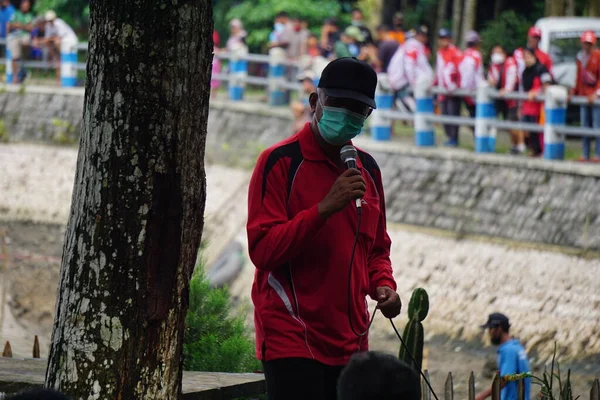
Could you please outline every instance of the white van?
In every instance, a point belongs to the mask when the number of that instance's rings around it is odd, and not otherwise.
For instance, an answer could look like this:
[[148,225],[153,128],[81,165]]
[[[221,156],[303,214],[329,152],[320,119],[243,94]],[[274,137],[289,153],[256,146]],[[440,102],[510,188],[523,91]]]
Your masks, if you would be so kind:
[[577,53],[581,50],[581,45],[580,38],[583,32],[590,30],[595,31],[600,42],[600,18],[566,17],[550,17],[539,19],[535,26],[541,30],[542,34],[540,45],[540,49],[549,54],[553,62],[553,68],[552,72],[555,79],[560,84],[571,88],[575,86],[576,76],[576,66],[575,61]]

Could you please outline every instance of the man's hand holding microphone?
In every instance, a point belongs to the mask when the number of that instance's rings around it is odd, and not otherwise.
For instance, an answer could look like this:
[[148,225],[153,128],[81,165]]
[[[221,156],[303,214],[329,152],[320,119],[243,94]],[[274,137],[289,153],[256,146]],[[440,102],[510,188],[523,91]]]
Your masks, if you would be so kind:
[[[366,183],[362,176],[361,172],[356,168],[356,149],[351,146],[345,146],[341,152],[341,157],[348,169],[338,177],[325,197],[318,205],[318,210],[321,217],[327,219],[336,213],[341,211],[351,202],[364,197],[366,190]],[[402,304],[399,295],[391,288],[387,286],[376,287],[377,299],[378,307],[386,318],[394,318],[400,314]],[[356,203],[357,207],[360,208],[360,199]]]

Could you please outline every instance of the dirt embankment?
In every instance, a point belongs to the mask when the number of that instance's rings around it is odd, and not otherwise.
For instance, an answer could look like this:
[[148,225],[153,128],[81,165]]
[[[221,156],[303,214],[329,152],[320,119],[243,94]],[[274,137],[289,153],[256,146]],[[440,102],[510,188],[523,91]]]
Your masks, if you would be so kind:
[[[576,394],[587,394],[593,377],[600,374],[600,260],[588,260],[543,250],[517,248],[471,240],[456,240],[413,231],[400,226],[389,226],[389,232],[393,242],[392,257],[400,294],[406,303],[415,286],[426,287],[431,297],[431,311],[425,323],[429,356],[428,363],[435,389],[441,394],[446,373],[453,371],[459,396],[471,370],[477,373],[479,384],[483,385],[489,379],[482,373],[486,361],[495,357],[494,348],[483,346],[478,328],[490,311],[504,311],[511,317],[515,335],[526,340],[535,365],[539,367],[555,340],[561,343],[562,357],[586,355],[573,363]],[[64,232],[69,209],[76,155],[76,150],[31,146],[0,146],[0,165],[8,166],[0,177],[0,231],[6,234],[6,256],[3,260],[6,270],[0,277],[0,282],[6,289],[7,301],[0,330],[0,343],[10,339],[15,356],[30,356],[34,335],[39,335],[43,356],[47,354],[50,337]],[[211,261],[231,239],[236,238],[245,245],[244,227],[246,216],[245,202],[249,172],[211,165],[208,171],[208,191],[205,238],[209,244],[207,256]],[[246,313],[250,328],[252,312],[249,297],[254,268],[248,261],[240,275],[232,285],[231,291],[240,311]],[[399,344],[388,322],[378,316],[373,327],[370,341],[373,348],[397,353]],[[44,222],[40,224],[23,222],[24,218]],[[400,329],[406,318],[404,313],[398,320]]]

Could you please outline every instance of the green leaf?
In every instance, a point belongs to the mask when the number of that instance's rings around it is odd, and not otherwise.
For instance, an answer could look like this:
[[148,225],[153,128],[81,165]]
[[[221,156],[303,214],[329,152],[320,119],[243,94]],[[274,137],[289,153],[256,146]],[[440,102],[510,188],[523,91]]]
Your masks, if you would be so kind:
[[232,316],[230,308],[230,295],[227,288],[211,288],[210,284],[204,275],[204,265],[201,261],[196,267],[193,278],[190,282],[189,301],[189,309],[186,317],[184,343],[184,366],[186,370],[199,371],[228,372],[251,372],[260,368],[260,363],[255,359],[254,342],[247,335],[243,316]]

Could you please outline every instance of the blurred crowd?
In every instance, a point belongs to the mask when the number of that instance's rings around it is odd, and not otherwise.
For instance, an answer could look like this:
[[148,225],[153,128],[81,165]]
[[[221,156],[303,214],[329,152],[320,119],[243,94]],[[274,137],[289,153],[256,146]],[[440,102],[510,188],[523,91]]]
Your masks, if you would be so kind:
[[[414,90],[418,80],[427,79],[446,93],[436,95],[436,112],[453,117],[467,112],[473,118],[475,114],[475,102],[472,98],[452,94],[460,89],[474,91],[481,81],[486,81],[503,95],[518,91],[527,93],[529,100],[496,100],[497,114],[507,121],[543,123],[545,118],[542,103],[534,100],[553,82],[551,57],[539,49],[542,33],[537,27],[531,27],[521,47],[511,49],[492,43],[485,44],[490,49],[490,60],[484,60],[480,48],[482,41],[477,31],[467,31],[463,39],[463,49],[453,42],[451,31],[445,28],[433,33],[425,25],[406,30],[403,13],[398,12],[393,15],[391,26],[380,25],[373,32],[368,28],[361,11],[355,8],[351,13],[351,24],[343,28],[334,18],[325,20],[318,35],[312,34],[306,21],[283,12],[276,15],[268,44],[270,51],[280,48],[295,66],[289,69],[288,78],[301,80],[306,97],[304,101],[291,104],[299,127],[311,117],[307,97],[316,87],[320,73],[330,60],[342,57],[355,57],[368,63],[379,75],[382,86],[395,92],[395,107],[406,112],[415,112]],[[582,48],[577,58],[578,68],[577,86],[571,90],[571,94],[586,95],[592,103],[600,94],[600,64],[595,34],[588,30],[581,38]],[[520,130],[511,130],[512,154],[527,154],[538,158],[543,152],[543,135],[533,132],[527,133]],[[215,34],[215,52],[222,51],[231,52],[245,48],[246,31],[241,19],[230,20],[230,35],[223,49],[219,48],[220,38]],[[581,121],[583,126],[600,128],[600,108],[589,105],[581,108]],[[596,140],[595,156],[591,156],[591,138],[583,138],[583,160],[600,161],[600,140]],[[459,146],[458,125],[445,125],[444,129],[447,139],[446,146]],[[431,37],[436,39],[436,52],[432,51]],[[218,72],[220,68],[218,61],[213,66],[213,72]],[[213,89],[220,83],[213,80]]]
[[61,53],[76,53],[78,42],[77,35],[71,27],[53,11],[49,10],[42,15],[35,15],[32,9],[31,0],[21,0],[16,8],[11,0],[0,0],[0,38],[5,41],[7,53],[12,59],[13,83],[21,83],[25,78],[27,73],[21,62],[25,60],[47,60],[55,65],[57,78],[60,83],[60,71]]

